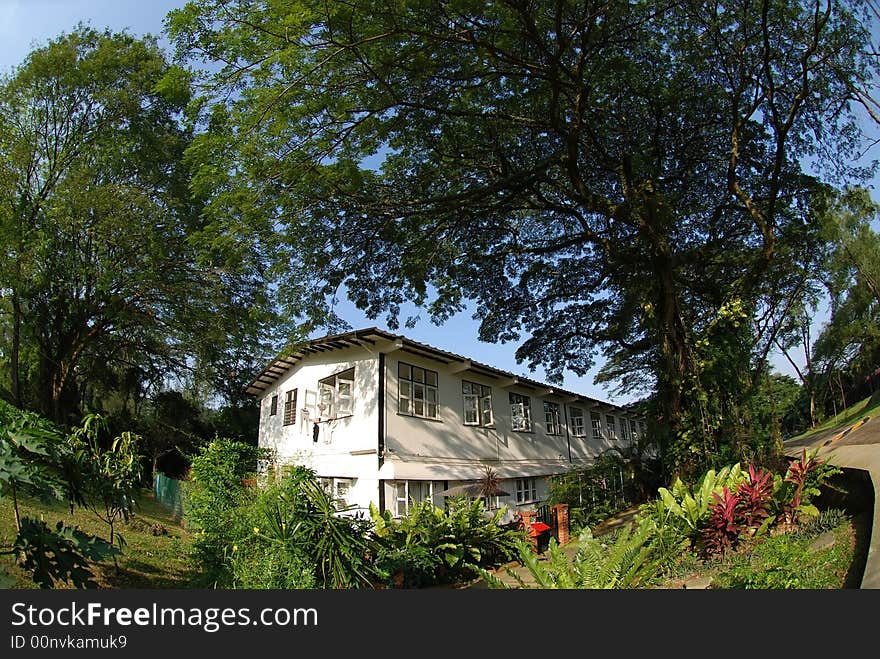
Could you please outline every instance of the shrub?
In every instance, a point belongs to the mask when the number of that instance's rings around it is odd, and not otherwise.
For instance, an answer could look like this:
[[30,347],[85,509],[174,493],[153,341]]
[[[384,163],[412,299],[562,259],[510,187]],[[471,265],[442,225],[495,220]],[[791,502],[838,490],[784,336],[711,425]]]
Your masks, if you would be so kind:
[[[430,500],[412,506],[406,516],[395,521],[388,510],[380,514],[374,505],[369,509],[375,526],[374,535],[381,548],[378,562],[390,585],[410,583],[424,585],[457,581],[475,575],[477,568],[498,565],[512,558],[517,552],[516,540],[525,538],[522,531],[503,528],[498,524],[505,510],[499,510],[488,518],[481,499],[470,501],[463,497],[448,498],[446,510],[435,507]],[[434,578],[432,582],[427,572],[432,566]]]
[[740,483],[736,491],[739,499],[739,513],[744,527],[755,530],[760,529],[771,516],[770,511],[773,495],[773,476],[771,472],[763,470],[758,471],[750,464],[748,470],[748,479]]
[[725,553],[735,548],[738,542],[741,529],[738,519],[738,513],[737,509],[740,503],[739,495],[730,491],[725,485],[721,495],[713,492],[714,503],[710,508],[709,523],[701,530],[701,536],[705,553],[709,555],[719,554],[723,557]]
[[[529,572],[537,589],[622,589],[635,588],[648,582],[657,570],[657,564],[652,558],[650,543],[652,530],[649,526],[632,525],[601,538],[594,537],[589,530],[585,530],[578,536],[575,555],[571,559],[553,538],[545,555],[539,558],[525,541],[518,541],[517,546],[519,559]],[[491,588],[509,588],[504,582],[485,570],[480,570],[481,575]],[[515,572],[508,569],[508,574],[514,578],[523,589],[531,587]]]
[[[84,481],[75,456],[61,431],[54,424],[34,413],[25,412],[0,400],[0,497],[11,496],[17,534],[10,546],[0,546],[0,554],[13,554],[24,568],[30,571],[35,582],[42,588],[51,588],[59,584],[71,583],[76,589],[95,586],[90,564],[115,555],[119,551],[104,540],[58,522],[53,530],[44,521],[20,516],[17,497],[25,493],[47,500],[63,500],[72,506],[83,502]],[[6,582],[6,572],[0,567],[0,582]]]
[[846,513],[841,509],[835,508],[831,508],[820,512],[818,516],[802,526],[798,529],[798,533],[808,536],[812,536],[833,530],[849,519]]
[[254,446],[223,438],[217,438],[201,449],[200,454],[193,459],[190,472],[191,480],[185,500],[185,517],[188,527],[196,533],[193,549],[193,556],[201,571],[197,585],[211,587],[230,587],[234,580],[230,561],[233,545],[247,533],[246,516],[242,514],[242,507],[249,505],[249,493],[243,482],[255,472],[258,459],[265,459],[267,452]]

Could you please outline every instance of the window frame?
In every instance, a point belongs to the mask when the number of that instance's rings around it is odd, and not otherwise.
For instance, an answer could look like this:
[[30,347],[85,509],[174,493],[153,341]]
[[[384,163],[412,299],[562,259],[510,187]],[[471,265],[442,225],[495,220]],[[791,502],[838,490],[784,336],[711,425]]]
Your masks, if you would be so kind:
[[[545,419],[545,430],[547,435],[552,436],[562,436],[561,408],[560,404],[552,401],[543,400],[543,404]],[[551,415],[556,418],[551,420]]]
[[[467,426],[480,427],[493,427],[495,422],[492,399],[492,390],[491,386],[482,384],[467,380],[462,380],[463,416],[463,424]],[[477,417],[472,421],[468,421],[468,403],[469,399],[474,403],[473,411]],[[466,392],[466,387],[471,390]],[[485,419],[488,413],[488,421]]]
[[[533,432],[533,427],[531,413],[531,401],[529,396],[513,392],[509,392],[509,401],[511,416],[511,430],[519,432]],[[515,406],[520,406],[520,417],[523,421],[525,427],[520,427],[514,422],[517,418],[515,411]],[[516,398],[521,400],[514,400]]]
[[617,420],[615,416],[610,414],[606,413],[605,417],[605,423],[608,430],[608,438],[616,442],[619,438],[617,427]]
[[[319,380],[316,402],[319,418],[323,420],[338,419],[352,416],[354,405],[354,382],[355,370],[353,366]],[[344,394],[340,391],[344,386],[348,386],[348,393]],[[347,406],[343,408],[342,401],[347,401]],[[325,391],[329,399],[325,399]]]
[[283,413],[283,426],[290,426],[295,425],[296,421],[297,413],[296,407],[298,395],[298,388],[293,388],[285,392],[284,408]]
[[593,440],[602,440],[602,419],[600,413],[591,411],[590,414],[590,418],[591,436]]
[[515,500],[517,505],[532,503],[538,501],[537,492],[537,480],[535,477],[515,478]]
[[270,407],[269,416],[273,416],[277,415],[278,401],[278,394],[276,393],[272,395],[270,402]]
[[[398,414],[431,420],[440,420],[439,383],[439,372],[406,362],[398,361]],[[416,379],[416,370],[422,371],[422,380]],[[420,387],[423,395],[419,398],[416,393]],[[421,413],[417,413],[417,405],[421,404]],[[406,401],[408,409],[403,409],[403,401]],[[434,415],[429,414],[432,405],[434,409]],[[432,375],[434,384],[429,383]],[[404,375],[405,369],[409,375]],[[403,394],[405,389],[408,394]]]
[[584,422],[584,409],[580,407],[568,407],[571,430],[573,437],[582,438],[586,436],[586,428]]
[[[420,504],[429,499],[433,506],[435,493],[433,480],[400,479],[393,482],[394,492],[394,497],[393,516],[398,518],[405,516],[409,513],[410,509],[413,504]],[[418,483],[420,499],[415,502],[410,493],[411,483]],[[402,484],[404,488],[404,497],[400,496],[399,488]],[[427,483],[428,492],[426,497],[423,489]],[[403,510],[401,513],[401,505],[403,505]]]

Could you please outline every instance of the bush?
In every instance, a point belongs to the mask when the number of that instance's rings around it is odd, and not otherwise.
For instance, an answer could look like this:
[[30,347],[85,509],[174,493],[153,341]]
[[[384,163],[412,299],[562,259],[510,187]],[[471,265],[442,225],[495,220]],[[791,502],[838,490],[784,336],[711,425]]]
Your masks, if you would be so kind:
[[194,559],[200,569],[199,586],[225,588],[233,585],[234,577],[230,560],[234,545],[247,534],[247,515],[241,513],[250,503],[250,496],[244,482],[254,474],[258,460],[268,458],[266,450],[228,439],[217,438],[201,449],[200,454],[193,459],[190,472],[191,480],[185,500],[185,517],[188,527],[196,533],[193,550]]
[[459,581],[474,576],[479,568],[499,565],[513,558],[517,551],[517,540],[525,538],[523,532],[498,526],[504,510],[499,510],[488,518],[481,499],[470,501],[463,497],[448,498],[445,510],[435,507],[431,501],[413,505],[406,516],[398,520],[393,519],[389,510],[380,514],[374,505],[369,509],[375,526],[374,535],[380,547],[377,557],[377,565],[383,573],[387,584],[393,586],[414,587]]

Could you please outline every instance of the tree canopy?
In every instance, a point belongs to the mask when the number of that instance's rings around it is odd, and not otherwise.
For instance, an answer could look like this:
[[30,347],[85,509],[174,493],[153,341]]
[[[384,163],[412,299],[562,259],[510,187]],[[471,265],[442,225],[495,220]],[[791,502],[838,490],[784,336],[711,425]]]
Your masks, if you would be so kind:
[[732,430],[722,420],[741,417],[737,404],[757,386],[782,315],[820,239],[814,219],[816,200],[839,182],[859,180],[869,173],[854,166],[863,135],[857,110],[877,68],[869,52],[871,14],[858,3],[751,0],[733,3],[684,0],[509,2],[305,2],[200,1],[169,14],[169,29],[181,55],[217,65],[203,106],[207,129],[189,151],[201,168],[195,179],[218,229],[271,247],[281,298],[293,316],[332,325],[332,300],[347,292],[358,307],[396,327],[403,302],[425,306],[438,324],[473,302],[483,341],[520,341],[516,356],[559,380],[566,369],[584,375],[600,349],[609,360],[604,374],[627,387],[654,391],[661,438],[673,465],[709,460]]
[[403,302],[424,306],[439,324],[472,302],[484,341],[520,341],[516,356],[560,379],[566,369],[584,375],[600,350],[608,360],[605,377],[656,393],[658,427],[671,464],[701,462],[717,453],[722,420],[742,417],[738,406],[758,383],[784,312],[816,255],[815,199],[833,185],[867,175],[853,164],[863,136],[858,114],[877,69],[869,50],[872,14],[857,2],[648,0],[617,2],[426,1],[272,2],[201,0],[169,14],[168,26],[181,56],[214,64],[203,106],[206,129],[189,151],[201,168],[195,179],[218,229],[270,246],[281,295],[291,316],[333,324],[332,300],[346,293],[365,312],[397,328]]
[[58,422],[76,422],[83,406],[91,407],[109,391],[139,397],[147,390],[161,388],[169,376],[178,377],[197,366],[231,389],[248,376],[254,362],[266,356],[260,348],[260,324],[270,318],[265,287],[259,273],[232,259],[203,227],[200,198],[190,194],[190,176],[183,157],[193,134],[184,112],[191,96],[189,75],[182,69],[170,66],[155,39],[80,27],[33,51],[0,85],[0,227],[4,248],[0,258],[0,307],[11,397],[18,406],[34,406]]

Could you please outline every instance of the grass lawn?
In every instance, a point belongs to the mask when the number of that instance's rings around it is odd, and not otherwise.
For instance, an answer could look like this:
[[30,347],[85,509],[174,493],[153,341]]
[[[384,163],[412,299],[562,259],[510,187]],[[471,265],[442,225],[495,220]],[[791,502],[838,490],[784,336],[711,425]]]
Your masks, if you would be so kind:
[[822,432],[850,425],[866,416],[875,416],[880,413],[880,392],[875,392],[874,394],[852,405],[835,416],[828,419],[816,427],[786,441],[793,441],[803,439]]
[[[121,556],[117,557],[118,569],[114,565],[112,559],[94,567],[95,580],[101,588],[116,589],[145,588],[189,588],[192,574],[188,560],[192,543],[192,534],[184,528],[154,499],[151,491],[143,490],[134,516],[126,523],[116,524],[116,532],[121,534],[126,542]],[[61,519],[68,525],[79,526],[83,531],[105,538],[109,538],[109,527],[88,510],[79,507],[71,516],[68,506],[60,502],[46,503],[32,499],[19,499],[19,509],[22,516],[41,517],[51,528]],[[4,497],[0,502],[0,546],[9,547],[16,535],[13,505],[10,497]],[[11,556],[0,556],[0,563],[16,580],[15,588],[36,588],[28,573],[16,566]]]

